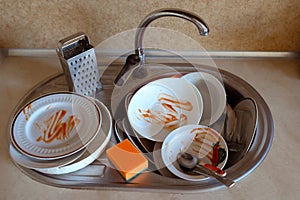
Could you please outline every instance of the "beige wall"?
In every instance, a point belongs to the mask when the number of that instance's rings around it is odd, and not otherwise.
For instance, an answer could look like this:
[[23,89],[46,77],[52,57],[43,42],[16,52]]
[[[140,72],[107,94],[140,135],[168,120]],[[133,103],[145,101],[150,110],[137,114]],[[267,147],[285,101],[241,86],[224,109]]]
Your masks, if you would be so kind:
[[299,0],[195,0],[168,0],[164,1],[160,0],[145,1],[141,0],[73,0],[66,1],[60,0],[7,0],[9,1],[0,0],[0,28],[1,32],[0,41],[0,47],[25,48],[55,48],[58,41],[63,38],[79,31],[85,32],[90,38],[93,44],[97,44],[109,37],[126,30],[136,28],[145,15],[154,10],[162,8],[181,8],[196,13],[206,21],[210,28],[210,35],[207,37],[199,37],[194,26],[184,20],[171,18],[162,18],[150,25],[174,29],[187,35],[200,42],[207,50],[279,50],[283,51],[288,50],[292,51],[300,49],[300,4]]

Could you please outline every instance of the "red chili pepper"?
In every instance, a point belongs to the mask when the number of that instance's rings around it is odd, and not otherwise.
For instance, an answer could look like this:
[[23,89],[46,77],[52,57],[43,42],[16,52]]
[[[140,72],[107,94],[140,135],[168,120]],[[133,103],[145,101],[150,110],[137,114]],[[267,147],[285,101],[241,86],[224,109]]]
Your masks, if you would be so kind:
[[212,164],[213,166],[217,166],[218,164],[218,151],[220,144],[219,146],[219,142],[217,142],[213,147],[213,156],[211,162],[212,160]]

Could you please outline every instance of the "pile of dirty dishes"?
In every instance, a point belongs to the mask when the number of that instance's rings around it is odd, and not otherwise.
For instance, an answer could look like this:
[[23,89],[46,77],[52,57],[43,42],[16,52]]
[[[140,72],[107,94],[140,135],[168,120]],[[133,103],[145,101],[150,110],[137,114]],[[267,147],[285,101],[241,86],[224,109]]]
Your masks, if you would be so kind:
[[102,153],[110,140],[112,132],[112,119],[109,111],[104,104],[95,99],[74,93],[66,92],[59,92],[44,95],[29,102],[20,109],[15,115],[11,125],[10,137],[11,143],[9,148],[10,154],[14,162],[23,167],[49,174],[63,174],[73,172],[83,168],[95,161]]
[[[189,73],[181,77],[174,77],[158,79],[151,82],[138,89],[133,95],[129,103],[127,111],[128,117],[130,124],[139,137],[153,141],[160,146],[160,154],[161,158],[156,160],[162,160],[164,165],[170,172],[178,177],[193,181],[203,180],[204,176],[197,174],[189,174],[182,170],[176,161],[180,153],[187,152],[195,156],[199,159],[199,164],[209,164],[221,169],[225,166],[228,156],[228,149],[225,141],[219,132],[209,127],[211,125],[218,121],[226,109],[226,93],[223,85],[217,78],[210,74],[201,72]],[[158,155],[154,151],[153,155]],[[218,152],[222,152],[222,157]]]

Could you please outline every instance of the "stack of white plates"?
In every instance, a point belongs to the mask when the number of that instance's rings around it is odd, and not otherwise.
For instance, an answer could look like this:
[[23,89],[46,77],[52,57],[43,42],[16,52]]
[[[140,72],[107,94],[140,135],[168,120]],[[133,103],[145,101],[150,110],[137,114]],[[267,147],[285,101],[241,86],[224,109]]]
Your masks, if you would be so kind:
[[[131,98],[126,99],[126,109],[129,122],[133,129],[133,133],[139,138],[145,138],[155,142],[153,154],[153,160],[158,170],[163,175],[169,177],[180,177],[187,180],[198,181],[207,178],[202,175],[190,175],[181,170],[176,161],[178,154],[189,150],[189,153],[199,158],[201,164],[212,164],[214,147],[223,149],[226,153],[225,159],[221,163],[217,163],[217,167],[222,168],[226,165],[228,150],[227,145],[221,134],[210,128],[221,117],[224,112],[226,104],[226,93],[223,84],[214,76],[210,74],[202,72],[193,72],[180,77],[161,78],[150,82],[140,88],[133,94]],[[143,147],[143,142],[139,140]]]
[[156,142],[163,142],[170,132],[184,125],[191,124],[199,124],[209,126],[216,122],[220,117],[224,111],[226,104],[226,95],[224,87],[220,81],[217,78],[210,74],[202,72],[195,72],[193,73],[189,73],[179,78],[164,78],[155,80],[145,85],[135,92],[128,104],[127,112],[129,121],[133,128],[140,136]]
[[45,173],[52,174],[61,174],[73,172],[85,167],[98,158],[104,150],[110,139],[112,132],[112,119],[109,111],[104,104],[97,100],[77,94],[68,92],[62,92],[48,94],[33,100],[28,103],[17,112],[11,125],[11,135],[10,154],[13,160],[19,165]]

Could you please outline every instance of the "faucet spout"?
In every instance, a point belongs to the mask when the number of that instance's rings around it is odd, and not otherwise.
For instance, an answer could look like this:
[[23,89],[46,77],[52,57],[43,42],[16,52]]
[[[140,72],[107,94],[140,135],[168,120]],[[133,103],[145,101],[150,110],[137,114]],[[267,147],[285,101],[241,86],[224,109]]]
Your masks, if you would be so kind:
[[142,65],[145,61],[145,59],[143,47],[143,37],[146,29],[149,24],[153,21],[159,18],[164,17],[177,17],[188,20],[189,21],[193,23],[197,28],[201,36],[207,36],[209,32],[209,29],[203,19],[202,19],[198,16],[192,13],[186,11],[175,9],[164,9],[162,10],[158,10],[151,13],[145,17],[138,27],[138,29],[135,36],[135,47],[136,53],[139,57]]
[[139,78],[146,77],[147,73],[146,69],[144,69],[143,65],[145,62],[145,58],[143,46],[143,37],[146,29],[149,24],[153,21],[159,18],[164,17],[177,17],[188,20],[194,24],[197,28],[201,36],[205,36],[209,34],[209,29],[205,22],[198,16],[192,13],[186,11],[175,9],[164,9],[162,10],[158,10],[151,13],[144,18],[138,27],[135,37],[135,54],[129,55],[127,60],[125,64],[119,73],[114,81],[116,85],[120,85],[119,82],[122,76],[129,70],[133,70],[133,76]]

